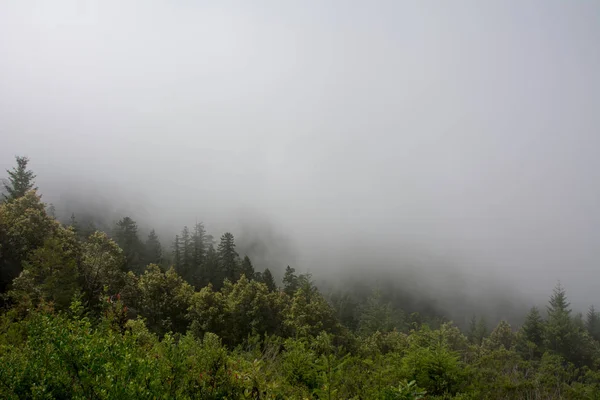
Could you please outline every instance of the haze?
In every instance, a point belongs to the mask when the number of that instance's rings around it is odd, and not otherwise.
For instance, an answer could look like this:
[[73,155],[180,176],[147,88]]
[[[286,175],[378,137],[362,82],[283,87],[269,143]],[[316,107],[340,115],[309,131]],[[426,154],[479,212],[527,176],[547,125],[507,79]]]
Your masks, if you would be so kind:
[[600,235],[600,112],[600,3],[552,1],[302,2],[12,1],[0,3],[0,168],[11,168],[15,155],[29,155],[43,198],[67,213],[66,199],[78,197],[120,213],[129,212],[144,226],[155,226],[163,240],[198,219],[216,236],[229,229],[248,244],[254,234],[284,263],[319,276],[362,267],[370,271],[415,268],[424,276],[419,285],[449,286],[481,296],[491,287],[537,301],[545,301],[558,279],[566,286],[574,306],[600,305],[598,292]]

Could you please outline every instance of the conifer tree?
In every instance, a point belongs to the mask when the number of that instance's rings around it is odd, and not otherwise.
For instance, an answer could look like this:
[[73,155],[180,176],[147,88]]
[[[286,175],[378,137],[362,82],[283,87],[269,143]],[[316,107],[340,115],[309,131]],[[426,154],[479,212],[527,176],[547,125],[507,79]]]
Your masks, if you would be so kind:
[[145,246],[145,257],[144,264],[147,265],[151,264],[155,264],[160,266],[162,263],[162,248],[158,237],[154,229],[152,229],[146,241]]
[[597,341],[600,341],[600,312],[596,311],[593,305],[589,309],[586,318],[586,328],[591,337]]
[[207,248],[207,244],[206,241],[207,237],[205,229],[202,223],[195,223],[194,230],[192,237],[192,241],[193,253],[192,257],[193,259],[192,264],[193,274],[193,285],[197,287],[202,286],[204,276],[204,266]]
[[204,264],[203,272],[202,287],[210,283],[217,290],[221,287],[222,283],[221,275],[219,269],[219,256],[212,243],[209,243]]
[[175,240],[173,244],[173,261],[176,272],[180,274],[181,276],[181,266],[182,268],[181,261],[181,248],[179,235],[175,235]]
[[193,256],[192,241],[189,230],[187,226],[185,226],[182,231],[180,239],[181,251],[181,267],[179,273],[185,281],[189,283],[193,283]]
[[288,265],[285,271],[283,281],[284,289],[283,289],[285,293],[291,296],[298,290],[299,286],[299,278],[295,273],[295,269]]
[[575,328],[571,316],[570,303],[567,301],[566,292],[563,286],[559,283],[554,289],[553,294],[550,299],[547,309],[548,315],[545,332],[545,342],[549,349],[568,359],[570,358],[571,353],[574,348],[573,343]]
[[142,252],[143,254],[143,245],[138,236],[137,231],[138,230],[136,222],[129,217],[125,217],[118,222],[115,231],[115,240],[122,250],[126,260],[125,265],[126,269],[139,273],[143,272]]
[[266,285],[269,290],[269,291],[273,292],[277,290],[277,286],[275,282],[275,280],[271,272],[267,267],[261,275],[261,281]]
[[253,280],[255,276],[255,271],[250,259],[247,255],[246,255],[242,261],[240,271],[240,276],[245,275],[248,280]]
[[223,279],[229,279],[232,283],[237,280],[239,269],[239,261],[238,263],[239,256],[235,249],[234,237],[231,233],[227,232],[221,236],[221,240],[217,250],[219,255],[220,267]]
[[11,170],[7,170],[8,176],[9,174],[8,182],[4,182],[4,188],[9,195],[3,194],[4,200],[11,201],[17,198],[22,197],[30,190],[37,190],[34,181],[36,176],[32,171],[27,169],[27,165],[30,160],[26,157],[22,157],[16,156],[17,166]]
[[470,321],[468,330],[467,337],[470,342],[474,344],[481,345],[483,341],[488,334],[487,323],[484,317],[480,317],[479,320],[474,314]]
[[523,325],[521,329],[525,339],[539,347],[543,346],[544,322],[537,307],[532,307],[529,312]]

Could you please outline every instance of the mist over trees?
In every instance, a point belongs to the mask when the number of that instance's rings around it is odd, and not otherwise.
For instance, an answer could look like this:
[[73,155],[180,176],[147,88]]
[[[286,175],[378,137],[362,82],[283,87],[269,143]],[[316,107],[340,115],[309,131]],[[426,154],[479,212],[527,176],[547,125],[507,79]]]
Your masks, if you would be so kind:
[[109,231],[84,232],[75,215],[59,223],[35,189],[35,174],[27,168],[27,159],[17,157],[17,167],[8,174],[5,197],[0,206],[0,271],[3,304],[0,319],[0,374],[3,384],[1,392],[5,398],[34,398],[42,391],[50,398],[92,397],[107,398],[305,398],[466,399],[591,399],[600,392],[600,315],[592,305],[585,315],[573,312],[565,289],[559,282],[554,289],[544,310],[522,303],[523,323],[516,327],[505,320],[494,320],[488,315],[469,315],[470,323],[456,325],[436,307],[412,294],[398,295],[395,285],[373,286],[363,280],[342,288],[326,284],[317,286],[311,273],[299,273],[293,266],[280,267],[278,281],[270,269],[255,265],[248,255],[240,256],[234,235],[225,231],[217,243],[199,221],[190,229],[185,225],[173,239],[162,239],[153,228],[142,240],[137,222],[127,215],[119,219]]

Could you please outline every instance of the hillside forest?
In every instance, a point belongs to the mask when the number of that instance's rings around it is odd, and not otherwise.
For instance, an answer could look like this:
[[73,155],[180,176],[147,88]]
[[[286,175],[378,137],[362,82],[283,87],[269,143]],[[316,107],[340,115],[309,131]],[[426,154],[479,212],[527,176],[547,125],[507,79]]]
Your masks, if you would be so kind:
[[440,313],[414,309],[410,302],[394,301],[396,294],[384,288],[331,290],[316,284],[311,274],[284,265],[273,271],[254,264],[248,256],[239,253],[233,233],[209,234],[200,222],[184,227],[173,239],[152,230],[142,235],[135,220],[125,215],[108,229],[101,230],[73,214],[67,220],[56,220],[52,205],[44,203],[26,157],[17,157],[15,167],[7,172],[0,207],[0,399],[465,399],[600,399],[600,313],[592,305],[584,315],[571,310],[565,287],[549,288],[547,306],[538,308],[523,303],[524,322],[518,326],[473,315],[468,326],[458,326]]

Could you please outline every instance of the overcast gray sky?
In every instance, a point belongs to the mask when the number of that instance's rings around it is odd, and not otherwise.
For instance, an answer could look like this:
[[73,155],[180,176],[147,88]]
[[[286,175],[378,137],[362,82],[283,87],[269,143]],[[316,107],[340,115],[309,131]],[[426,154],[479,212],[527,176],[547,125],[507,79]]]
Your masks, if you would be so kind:
[[29,155],[42,192],[53,198],[59,190],[105,188],[142,205],[156,223],[191,224],[197,217],[216,227],[235,223],[241,214],[267,220],[294,243],[303,267],[313,270],[352,262],[368,265],[374,258],[390,266],[404,255],[461,268],[473,282],[503,276],[534,296],[547,296],[559,278],[568,288],[575,303],[600,303],[598,287],[600,272],[600,2],[590,1],[153,1],[47,1],[7,0],[0,2],[0,168],[12,167],[14,154]]

